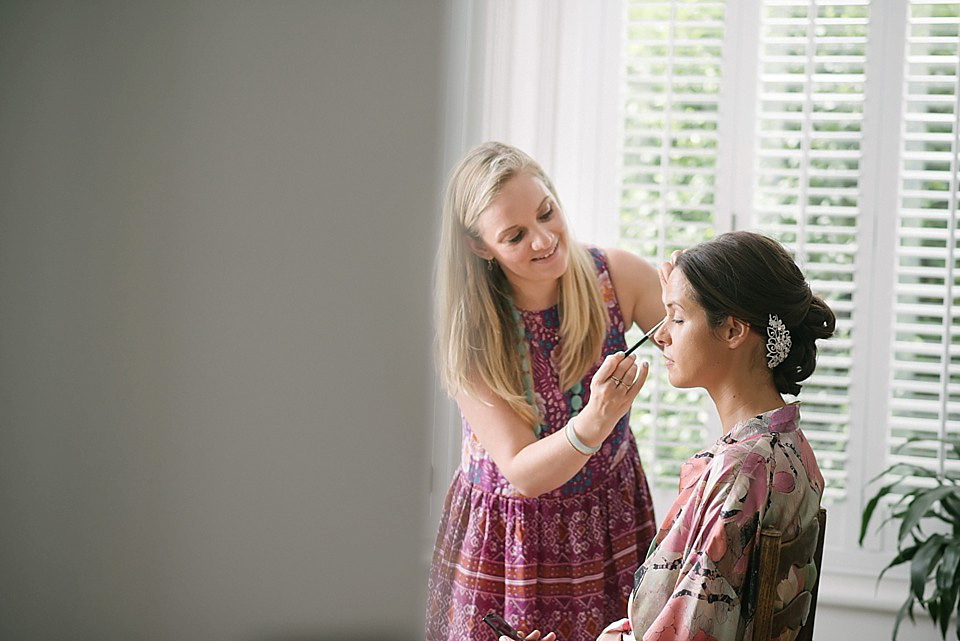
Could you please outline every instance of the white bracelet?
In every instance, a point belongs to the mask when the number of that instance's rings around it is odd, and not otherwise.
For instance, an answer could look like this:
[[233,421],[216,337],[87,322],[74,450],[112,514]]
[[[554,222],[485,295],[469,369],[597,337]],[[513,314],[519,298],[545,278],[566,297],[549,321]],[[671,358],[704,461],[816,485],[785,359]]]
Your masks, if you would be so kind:
[[568,441],[572,447],[585,456],[590,456],[597,452],[600,448],[600,445],[593,447],[588,446],[581,441],[576,433],[574,426],[574,420],[572,417],[566,425],[564,429]]

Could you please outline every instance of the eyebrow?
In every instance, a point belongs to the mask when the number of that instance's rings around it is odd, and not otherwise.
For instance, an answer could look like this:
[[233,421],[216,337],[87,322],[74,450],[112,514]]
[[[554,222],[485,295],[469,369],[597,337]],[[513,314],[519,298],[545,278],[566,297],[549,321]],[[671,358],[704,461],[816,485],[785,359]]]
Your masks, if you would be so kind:
[[[502,230],[497,236],[497,241],[503,241],[508,234],[512,233],[512,231],[518,227],[518,225],[514,225]],[[544,198],[539,204],[535,210],[539,213],[543,208],[545,203],[552,198],[548,193]]]
[[665,307],[674,307],[678,308],[682,310],[684,309],[682,305],[677,302],[673,301],[671,301],[666,303]]

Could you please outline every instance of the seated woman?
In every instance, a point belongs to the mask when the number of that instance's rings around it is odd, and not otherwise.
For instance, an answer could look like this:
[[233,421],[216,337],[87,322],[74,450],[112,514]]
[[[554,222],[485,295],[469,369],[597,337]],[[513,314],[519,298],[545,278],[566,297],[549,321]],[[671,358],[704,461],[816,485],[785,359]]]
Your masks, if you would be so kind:
[[[662,347],[671,384],[679,388],[704,387],[716,405],[724,434],[715,444],[692,457],[681,470],[680,493],[667,515],[642,566],[637,570],[626,618],[607,627],[598,641],[633,639],[648,641],[739,641],[752,638],[754,586],[751,569],[758,527],[774,527],[782,532],[783,541],[791,541],[818,526],[816,517],[824,482],[809,444],[799,428],[800,413],[797,403],[786,404],[780,394],[796,395],[816,366],[816,341],[833,335],[835,316],[822,299],[812,293],[797,265],[777,242],[757,234],[734,231],[679,254],[659,268],[667,320],[654,337]],[[790,626],[773,632],[773,640],[791,641],[806,614],[803,593],[811,590],[817,574],[812,560],[817,537],[813,535],[803,563],[793,567],[778,586],[778,611],[798,604]],[[540,638],[535,631],[527,639]]]

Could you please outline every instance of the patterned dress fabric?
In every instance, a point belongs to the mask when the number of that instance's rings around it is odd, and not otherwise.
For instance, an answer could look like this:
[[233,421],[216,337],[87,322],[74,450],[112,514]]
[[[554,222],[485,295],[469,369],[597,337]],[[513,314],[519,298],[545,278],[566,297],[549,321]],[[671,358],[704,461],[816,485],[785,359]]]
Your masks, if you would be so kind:
[[799,406],[791,404],[740,423],[709,448],[690,458],[681,471],[680,494],[666,517],[648,556],[636,574],[636,584],[628,607],[629,626],[637,639],[664,641],[739,641],[752,638],[756,559],[753,555],[758,525],[780,529],[784,543],[803,537],[796,562],[777,586],[774,621],[790,619],[776,614],[796,611],[790,626],[772,631],[776,641],[793,641],[807,612],[809,595],[817,576],[813,558],[817,537],[817,515],[824,484],[812,449],[799,428]]
[[[626,414],[581,471],[563,486],[537,497],[523,497],[504,477],[475,436],[466,420],[462,420],[462,461],[448,492],[430,573],[426,623],[426,641],[491,641],[496,636],[480,619],[490,611],[499,613],[520,630],[554,630],[563,641],[593,641],[607,622],[623,614],[633,583],[633,576],[656,531],[650,494]],[[589,385],[602,357],[572,390],[560,390],[557,376],[559,316],[557,306],[541,311],[520,311],[528,346],[536,401],[543,421],[540,439],[564,428],[573,410],[589,401]],[[611,322],[604,345],[603,355],[625,349],[624,322],[611,283],[605,257],[598,249],[590,248]]]

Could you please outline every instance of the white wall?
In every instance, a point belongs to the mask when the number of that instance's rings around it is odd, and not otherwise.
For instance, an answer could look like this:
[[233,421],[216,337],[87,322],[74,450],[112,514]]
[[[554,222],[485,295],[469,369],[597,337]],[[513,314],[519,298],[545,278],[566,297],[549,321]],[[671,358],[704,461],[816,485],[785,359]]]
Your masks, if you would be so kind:
[[441,178],[443,4],[440,0],[54,3],[26,0],[0,2],[0,639],[262,640],[415,638],[421,633],[425,584],[422,524],[428,520],[429,436],[434,388],[430,355],[430,283]]

